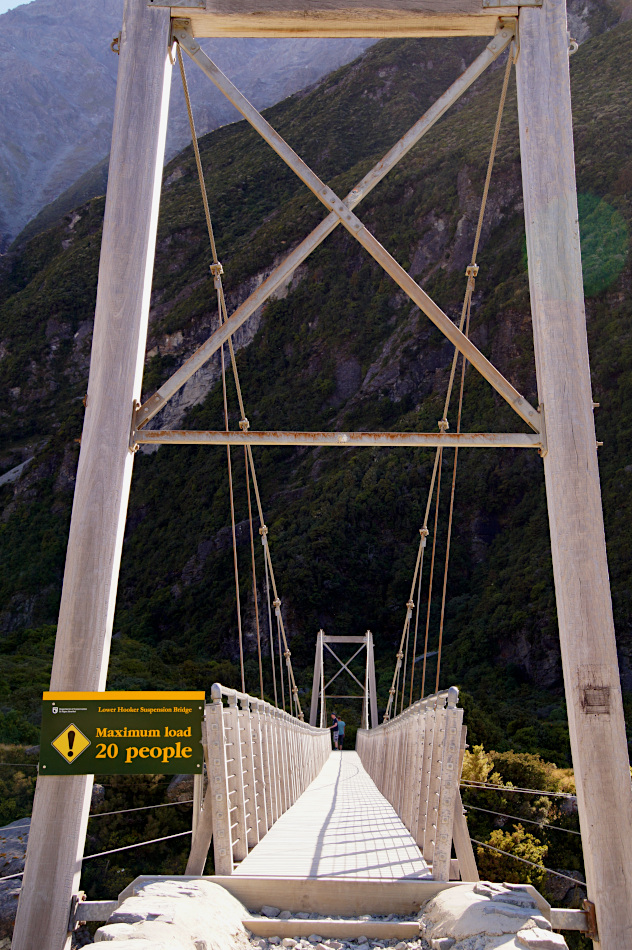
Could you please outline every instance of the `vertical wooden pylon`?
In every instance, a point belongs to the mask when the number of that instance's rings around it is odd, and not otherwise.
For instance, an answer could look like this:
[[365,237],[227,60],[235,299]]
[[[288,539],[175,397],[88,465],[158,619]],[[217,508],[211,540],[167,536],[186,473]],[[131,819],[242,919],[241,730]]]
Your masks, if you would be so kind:
[[[87,403],[73,506],[51,683],[52,690],[97,691],[105,689],[120,561],[133,460],[129,444],[133,400],[140,398],[164,153],[171,70],[168,55],[170,20],[169,9],[150,9],[144,0],[126,0],[121,38],[112,146],[102,243]],[[38,778],[22,889],[12,946],[17,950],[59,950],[69,944],[68,925],[71,897],[78,889],[93,776],[59,777]]]
[[632,797],[605,545],[584,308],[574,162],[565,0],[546,0],[541,8],[521,8],[519,24],[520,49],[517,61],[517,84],[529,276],[539,398],[544,410],[548,448],[544,463],[561,651],[589,900],[595,903],[600,947],[604,950],[618,950],[632,943]]
[[313,682],[310,711],[310,726],[317,726],[319,702],[320,697],[321,705],[320,724],[322,727],[324,710],[323,709],[324,699],[321,695],[321,684],[323,668],[323,638],[324,632],[321,628],[317,635],[317,640],[313,678]]

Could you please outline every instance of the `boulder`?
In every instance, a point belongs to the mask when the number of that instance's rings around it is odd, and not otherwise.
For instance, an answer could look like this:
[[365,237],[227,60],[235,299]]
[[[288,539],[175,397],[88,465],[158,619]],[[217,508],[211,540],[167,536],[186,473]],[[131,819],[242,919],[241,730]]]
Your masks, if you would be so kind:
[[248,934],[242,922],[248,914],[244,907],[221,886],[204,880],[177,881],[152,881],[140,887],[133,897],[127,898],[110,917],[107,923],[95,932],[95,942],[108,942],[112,950],[125,947],[129,950],[179,950],[251,950]]
[[167,788],[166,795],[167,802],[184,802],[193,800],[193,786],[194,776],[190,774],[184,775],[175,775]]
[[9,946],[13,930],[17,908],[21,884],[21,879],[16,879],[5,881],[0,880],[0,945],[3,939],[9,940]]
[[565,941],[551,930],[551,924],[541,913],[532,892],[517,885],[501,885],[482,882],[476,885],[466,884],[442,891],[425,906],[421,920],[422,933],[433,949],[440,950],[500,950],[523,950],[526,946],[531,949],[562,950],[566,947]]
[[15,821],[6,826],[0,828],[0,878],[23,871],[26,850],[30,828],[30,818],[23,818]]

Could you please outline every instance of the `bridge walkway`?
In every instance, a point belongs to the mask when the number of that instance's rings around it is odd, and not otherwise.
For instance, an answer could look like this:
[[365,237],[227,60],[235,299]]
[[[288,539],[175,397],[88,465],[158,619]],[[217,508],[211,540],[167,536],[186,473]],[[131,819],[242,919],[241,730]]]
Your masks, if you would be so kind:
[[431,873],[413,838],[391,805],[379,791],[365,770],[356,751],[332,752],[322,770],[296,802],[270,829],[261,841],[235,869],[235,875],[254,877],[370,879],[394,880],[431,878]]

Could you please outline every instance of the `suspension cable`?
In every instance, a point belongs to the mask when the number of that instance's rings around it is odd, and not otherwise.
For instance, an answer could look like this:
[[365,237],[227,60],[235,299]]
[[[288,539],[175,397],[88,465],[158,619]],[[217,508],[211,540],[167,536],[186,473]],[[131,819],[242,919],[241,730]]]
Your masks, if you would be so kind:
[[[224,270],[217,256],[205,185],[203,176],[192,111],[181,50],[178,45],[178,58],[196,158],[200,188],[202,193],[213,258],[211,269],[218,295],[218,308],[220,312],[220,323],[226,322],[228,317],[221,276]],[[293,701],[299,720],[304,718],[300,703],[282,616],[280,610],[281,601],[278,594],[267,538],[264,547],[274,595],[274,603],[280,635],[283,641],[283,652],[286,662],[291,709]],[[240,412],[239,428],[243,431],[249,430],[249,423],[246,416],[231,334],[228,341],[231,362]],[[263,514],[251,446],[247,445],[247,458],[254,487],[261,527],[267,530]],[[243,664],[243,652],[238,585],[237,587],[238,619],[240,646],[240,657],[242,657],[242,691],[245,691]],[[236,537],[234,543],[234,560],[237,564]],[[230,461],[230,447],[227,446],[228,456]],[[232,506],[232,479],[230,482]],[[222,372],[224,370],[222,346]],[[228,421],[225,428],[228,432]]]
[[[476,260],[497,147],[513,58],[510,51],[508,55],[487,169],[470,264],[466,271],[467,281],[463,310],[467,314],[466,321],[465,336],[469,337],[471,305],[475,281],[478,271]],[[441,606],[435,692],[439,691],[439,685],[442,651],[448,576],[458,458],[458,446],[455,446],[449,510],[443,585]],[[463,354],[457,421],[457,433],[460,432],[463,402],[464,384],[467,361]],[[456,359],[453,363],[453,374],[456,367]]]
[[[274,635],[272,624],[270,589],[269,576],[267,558],[264,551],[265,584],[267,605],[269,641],[270,652],[272,671],[273,688],[275,705],[278,709],[277,686],[275,660]],[[265,547],[266,541],[265,534],[262,533],[264,529],[260,529],[260,534],[262,539],[262,543]],[[265,530],[267,535],[267,527]]]
[[514,793],[527,794],[550,797],[564,798],[568,800],[575,800],[577,796],[575,794],[566,792],[557,792],[502,785],[496,785],[489,783],[484,783],[462,780],[459,785],[466,788],[492,790],[503,792]]
[[[418,618],[423,562],[422,547],[425,543],[423,532],[427,533],[428,516],[436,481],[436,491],[435,518],[432,549],[423,660],[421,698],[425,692],[426,665],[435,556],[443,446],[437,446],[423,525],[422,538],[415,568],[404,628],[399,648],[385,719],[389,718],[394,698],[396,710],[399,684],[399,673],[406,643],[405,666],[408,658],[408,630],[412,614],[413,594],[418,570],[420,570],[417,600],[417,612],[411,669],[410,704],[412,700],[415,669]],[[507,61],[496,120],[473,246],[471,262],[466,270],[467,282],[461,313],[459,328],[462,332],[467,323],[465,335],[468,336],[472,296],[478,268],[476,260],[480,239],[507,91],[512,62],[511,52]],[[450,500],[448,535],[442,599],[436,682],[437,692],[440,671],[450,546],[453,516],[457,450],[455,447],[455,459]],[[460,351],[455,347],[446,394],[442,419],[438,423],[440,430],[444,432],[449,428],[448,413]],[[458,414],[457,431],[459,433],[462,408],[464,377],[466,361],[463,356],[463,362]]]
[[251,557],[253,589],[258,656],[260,691],[260,698],[264,699],[262,656],[258,604],[258,594],[256,572],[253,527],[253,522],[250,489],[250,483],[249,464],[247,451],[247,447],[244,445],[244,455],[248,510]]
[[473,843],[489,849],[499,854],[505,855],[539,870],[563,879],[570,881],[577,886],[585,886],[585,883],[562,873],[545,867],[511,853],[502,850],[473,838],[469,838]]
[[537,826],[542,829],[552,829],[576,835],[581,837],[581,832],[573,829],[569,829],[546,822],[540,822],[530,819],[514,816],[467,804],[463,806],[466,812],[472,810],[505,818],[522,823],[528,823]]

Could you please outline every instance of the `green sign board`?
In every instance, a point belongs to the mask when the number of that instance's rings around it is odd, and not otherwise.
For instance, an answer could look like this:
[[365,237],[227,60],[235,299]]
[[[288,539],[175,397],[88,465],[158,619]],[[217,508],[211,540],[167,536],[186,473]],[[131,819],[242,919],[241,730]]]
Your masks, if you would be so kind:
[[202,725],[205,701],[205,692],[44,692],[40,753],[40,775],[113,774],[200,774],[203,768]]

